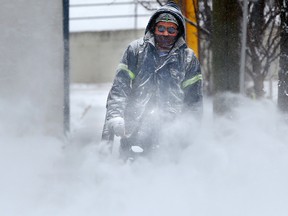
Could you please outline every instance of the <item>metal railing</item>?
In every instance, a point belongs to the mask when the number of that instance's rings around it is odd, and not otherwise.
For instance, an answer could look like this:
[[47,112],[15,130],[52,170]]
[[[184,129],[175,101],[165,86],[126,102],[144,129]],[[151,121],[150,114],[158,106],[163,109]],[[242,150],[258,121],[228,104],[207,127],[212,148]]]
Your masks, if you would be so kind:
[[134,5],[134,13],[132,13],[121,15],[120,14],[116,15],[98,15],[88,16],[90,15],[84,16],[79,16],[71,17],[70,15],[70,21],[90,20],[105,19],[134,18],[134,28],[137,29],[138,27],[138,22],[137,22],[139,17],[147,17],[151,16],[151,11],[147,10],[146,9],[147,13],[143,13],[139,14],[138,10],[141,6],[143,10],[144,9],[143,5],[137,0],[133,0],[135,1],[124,2],[120,2],[102,3],[88,3],[70,4],[69,8],[71,9],[84,8],[88,9],[94,7],[112,6],[129,5]]

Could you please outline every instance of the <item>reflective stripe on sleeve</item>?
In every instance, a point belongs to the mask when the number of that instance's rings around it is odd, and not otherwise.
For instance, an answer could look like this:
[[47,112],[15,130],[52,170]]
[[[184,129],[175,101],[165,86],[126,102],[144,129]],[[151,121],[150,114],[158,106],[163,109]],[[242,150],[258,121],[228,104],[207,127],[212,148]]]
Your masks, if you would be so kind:
[[200,80],[202,80],[202,74],[199,74],[195,76],[190,79],[187,80],[182,83],[182,87],[183,89],[189,86],[194,84],[195,83]]
[[127,65],[122,63],[121,62],[118,66],[118,69],[124,70],[128,73],[129,77],[133,80],[135,78],[135,74],[130,70],[129,70]]

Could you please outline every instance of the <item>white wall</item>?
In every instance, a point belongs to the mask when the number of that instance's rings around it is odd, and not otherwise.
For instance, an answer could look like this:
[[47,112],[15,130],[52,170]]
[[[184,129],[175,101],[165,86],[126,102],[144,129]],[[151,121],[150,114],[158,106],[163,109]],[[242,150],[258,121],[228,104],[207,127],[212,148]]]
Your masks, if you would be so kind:
[[0,128],[0,133],[8,133],[25,134],[37,132],[59,135],[63,134],[63,54],[62,1],[51,0],[1,0],[0,15],[0,24],[1,28],[0,41]]
[[70,33],[70,49],[71,77],[71,82],[76,83],[91,83],[112,82],[117,67],[123,54],[129,43],[138,38],[144,36],[144,29],[140,30],[130,30],[114,31],[94,32]]

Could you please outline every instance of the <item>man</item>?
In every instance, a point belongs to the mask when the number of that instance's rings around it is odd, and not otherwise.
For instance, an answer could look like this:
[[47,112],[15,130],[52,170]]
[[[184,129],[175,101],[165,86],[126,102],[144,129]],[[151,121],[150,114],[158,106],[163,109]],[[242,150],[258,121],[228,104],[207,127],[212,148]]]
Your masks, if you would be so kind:
[[107,112],[102,136],[102,140],[112,143],[114,135],[121,137],[120,144],[121,155],[125,158],[130,157],[137,149],[147,153],[157,146],[164,124],[172,124],[174,120],[186,113],[200,115],[202,110],[202,77],[199,62],[191,49],[187,47],[185,39],[185,20],[178,6],[174,2],[169,2],[164,6],[157,10],[151,17],[146,28],[144,37],[133,42],[128,46],[118,67],[115,79],[107,100]]

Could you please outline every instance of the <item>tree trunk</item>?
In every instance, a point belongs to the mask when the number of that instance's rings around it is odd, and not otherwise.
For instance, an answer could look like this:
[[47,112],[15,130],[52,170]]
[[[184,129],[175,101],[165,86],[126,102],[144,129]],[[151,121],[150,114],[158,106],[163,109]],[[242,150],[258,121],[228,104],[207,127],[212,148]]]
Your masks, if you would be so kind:
[[264,87],[264,77],[261,72],[261,63],[257,57],[252,61],[253,78],[252,76],[253,80],[254,88],[253,86],[255,97],[256,99],[263,98],[264,94],[265,96]]
[[262,29],[265,23],[265,18],[264,14],[265,6],[265,1],[263,0],[259,0],[255,2],[254,1],[254,6],[251,13],[248,27],[249,37],[247,37],[251,40],[248,42],[248,47],[250,44],[250,51],[252,55],[251,59],[252,69],[252,73],[253,73],[252,77],[254,85],[254,93],[256,98],[262,98],[264,95],[264,79],[262,75],[261,56],[259,55],[259,51],[262,44],[264,34],[263,33],[263,29]]
[[240,23],[241,13],[241,8],[237,0],[213,0],[213,11],[212,15],[213,19],[212,51],[213,53],[212,57],[213,79],[213,88],[216,95],[213,105],[214,107],[214,112],[220,114],[224,114],[228,110],[230,105],[226,103],[222,103],[223,101],[222,93],[229,92],[235,93],[239,93],[240,65],[240,31],[241,27]]
[[263,98],[264,94],[265,94],[264,89],[264,77],[260,75],[256,77],[255,77],[253,81],[254,81],[254,88],[255,96],[257,99],[262,98]]
[[281,42],[280,53],[281,51],[280,60],[280,68],[279,72],[278,95],[278,107],[279,107],[281,111],[288,113],[288,0],[281,0],[281,29],[282,27],[281,36]]

